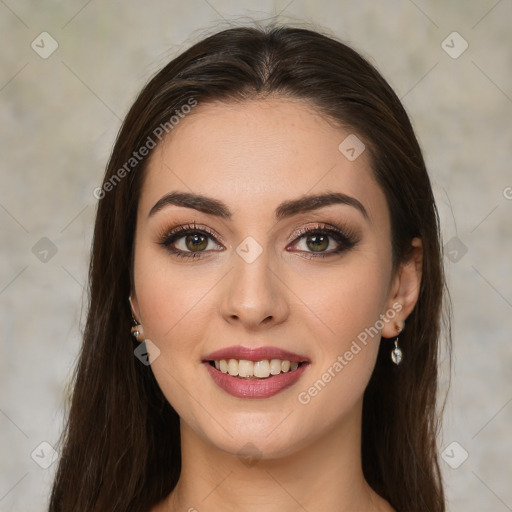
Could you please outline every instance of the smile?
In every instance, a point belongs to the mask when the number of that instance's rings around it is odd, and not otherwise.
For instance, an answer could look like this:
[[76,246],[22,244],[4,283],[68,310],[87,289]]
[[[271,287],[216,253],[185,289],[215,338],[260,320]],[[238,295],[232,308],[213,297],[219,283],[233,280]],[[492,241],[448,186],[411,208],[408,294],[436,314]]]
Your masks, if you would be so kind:
[[251,347],[238,345],[217,350],[203,357],[202,363],[215,384],[225,392],[237,398],[267,398],[275,395],[290,387],[298,381],[310,365],[311,361],[307,356],[288,351],[282,348],[273,346]]
[[210,361],[210,364],[215,366],[215,368],[225,374],[235,377],[242,378],[265,379],[275,375],[295,371],[303,362],[292,362],[288,360],[274,359],[269,360],[265,359],[260,361],[255,362],[243,359],[239,360],[235,359],[219,359],[221,360]]

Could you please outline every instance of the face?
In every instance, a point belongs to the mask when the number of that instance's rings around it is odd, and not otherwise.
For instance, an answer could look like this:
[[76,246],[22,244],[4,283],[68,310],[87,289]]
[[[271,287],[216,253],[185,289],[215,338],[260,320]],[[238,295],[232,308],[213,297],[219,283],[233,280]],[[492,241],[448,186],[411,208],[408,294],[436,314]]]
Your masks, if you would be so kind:
[[[390,219],[385,196],[372,176],[367,150],[354,160],[346,157],[337,147],[351,133],[335,128],[305,102],[280,98],[233,104],[221,103],[199,104],[152,153],[140,197],[136,227],[132,297],[134,314],[144,327],[145,336],[160,352],[151,365],[158,384],[186,427],[209,445],[234,454],[249,443],[269,459],[295,452],[329,432],[349,424],[360,414],[363,393],[374,367],[381,335],[392,337],[403,319],[399,278],[392,274]],[[229,372],[268,374],[269,378],[230,376]],[[183,202],[177,194],[192,194],[208,200]],[[296,370],[287,370],[287,361],[300,363]],[[326,196],[323,201],[301,201],[313,196]]]

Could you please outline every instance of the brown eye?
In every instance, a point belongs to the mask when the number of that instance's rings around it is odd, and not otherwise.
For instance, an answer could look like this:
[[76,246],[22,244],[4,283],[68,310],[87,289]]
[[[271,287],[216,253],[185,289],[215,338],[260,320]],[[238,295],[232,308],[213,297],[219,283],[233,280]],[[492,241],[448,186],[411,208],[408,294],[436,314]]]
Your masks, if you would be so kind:
[[218,243],[214,234],[204,229],[195,228],[195,225],[185,225],[172,230],[162,237],[159,244],[163,246],[172,254],[178,257],[190,257],[192,258],[205,256],[209,253],[211,249],[222,249],[222,246]]
[[185,240],[185,244],[187,248],[191,251],[195,252],[205,250],[208,244],[208,239],[206,236],[199,234],[194,234],[192,235],[184,236]]
[[[336,248],[341,246],[342,250],[346,244],[346,241],[340,238],[338,234],[333,235],[323,231],[314,231],[310,230],[302,235],[296,245],[297,248],[304,252],[317,253],[320,255],[328,255],[336,252]],[[327,251],[330,247],[331,250]]]
[[297,249],[297,252],[303,253],[304,257],[309,258],[333,256],[344,252],[355,246],[359,240],[359,236],[349,230],[342,230],[336,227],[317,226],[312,229],[303,228],[298,234],[297,237],[290,247]]
[[321,252],[327,249],[329,245],[329,236],[322,234],[314,234],[312,235],[308,235],[306,239],[306,243],[308,247],[314,252]]

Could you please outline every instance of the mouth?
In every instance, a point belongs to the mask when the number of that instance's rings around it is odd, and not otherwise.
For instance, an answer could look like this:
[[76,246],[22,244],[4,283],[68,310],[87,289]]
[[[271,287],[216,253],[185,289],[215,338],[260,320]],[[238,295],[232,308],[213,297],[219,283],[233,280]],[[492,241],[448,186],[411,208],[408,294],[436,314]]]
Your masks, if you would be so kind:
[[290,387],[298,381],[312,363],[307,357],[274,347],[249,348],[241,346],[236,346],[216,351],[206,356],[202,361],[203,365],[216,385],[227,393],[238,398],[269,398]]
[[212,367],[224,374],[228,374],[232,377],[248,380],[250,379],[257,380],[268,379],[274,376],[293,372],[309,362],[305,361],[295,361],[276,359],[265,359],[258,361],[254,361],[243,359],[240,360],[231,358],[232,359],[225,359],[205,361]]

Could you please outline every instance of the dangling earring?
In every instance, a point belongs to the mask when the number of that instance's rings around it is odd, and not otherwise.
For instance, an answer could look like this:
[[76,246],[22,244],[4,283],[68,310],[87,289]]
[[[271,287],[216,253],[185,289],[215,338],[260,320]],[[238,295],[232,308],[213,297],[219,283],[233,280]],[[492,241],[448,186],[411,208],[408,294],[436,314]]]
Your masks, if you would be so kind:
[[398,332],[396,337],[394,341],[395,347],[391,352],[391,358],[393,362],[397,365],[401,363],[403,356],[402,350],[399,348],[398,343],[399,335],[402,330],[399,326],[398,328]]

